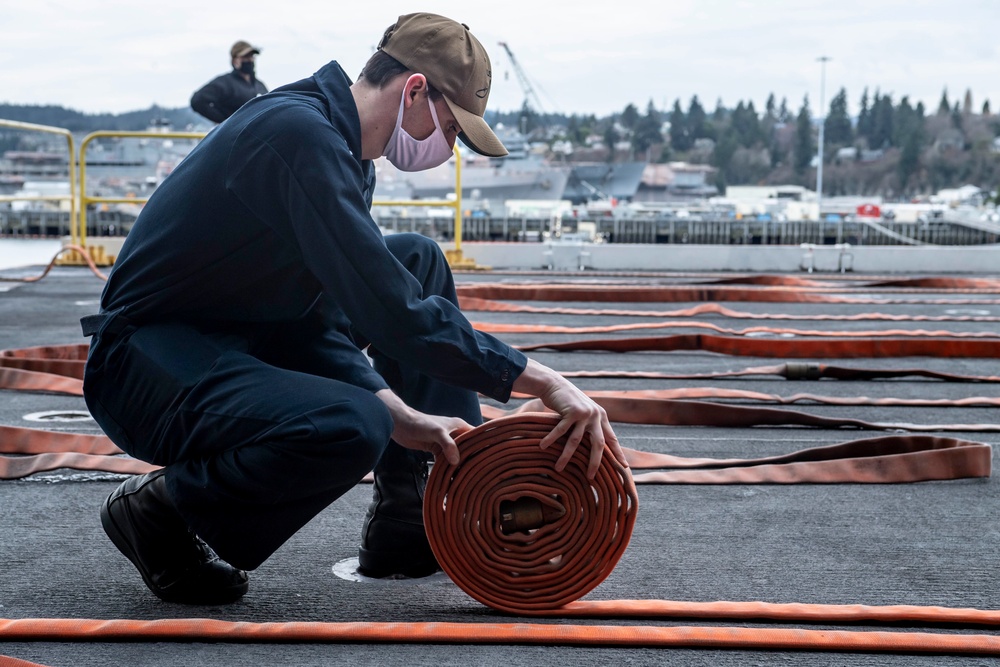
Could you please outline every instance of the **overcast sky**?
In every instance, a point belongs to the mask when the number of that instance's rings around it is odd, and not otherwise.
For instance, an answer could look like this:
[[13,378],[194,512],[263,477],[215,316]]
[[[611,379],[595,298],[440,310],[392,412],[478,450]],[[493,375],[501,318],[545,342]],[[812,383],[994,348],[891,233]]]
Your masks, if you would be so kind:
[[952,103],[971,89],[976,112],[988,98],[994,112],[1000,111],[1000,0],[593,0],[413,1],[289,0],[173,0],[146,2],[131,0],[0,0],[0,103],[55,104],[90,113],[134,111],[152,106],[183,107],[197,87],[230,68],[228,48],[240,38],[263,47],[257,66],[259,78],[272,88],[308,76],[334,58],[355,78],[387,26],[401,13],[432,10],[468,24],[490,52],[495,79],[489,108],[504,111],[518,109],[525,97],[509,58],[497,42],[506,41],[549,112],[606,114],[622,111],[630,102],[644,112],[649,101],[662,110],[680,98],[685,109],[694,94],[710,112],[719,98],[727,108],[751,99],[760,112],[770,92],[796,112],[806,94],[816,116],[821,92],[821,54],[833,58],[826,65],[825,101],[844,86],[854,114],[864,87],[923,102],[933,111],[946,87]]

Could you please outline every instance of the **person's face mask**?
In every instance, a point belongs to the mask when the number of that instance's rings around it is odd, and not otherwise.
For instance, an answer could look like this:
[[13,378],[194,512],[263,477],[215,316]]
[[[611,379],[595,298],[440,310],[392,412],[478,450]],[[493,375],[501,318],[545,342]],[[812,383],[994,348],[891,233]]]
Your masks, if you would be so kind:
[[242,61],[240,65],[240,71],[244,74],[253,75],[255,70],[255,62],[248,60],[246,61]]
[[390,137],[383,154],[397,169],[410,172],[425,170],[441,165],[453,154],[439,122],[434,105],[427,95],[427,100],[435,128],[431,135],[422,140],[417,140],[402,128],[405,94],[404,89],[394,130]]

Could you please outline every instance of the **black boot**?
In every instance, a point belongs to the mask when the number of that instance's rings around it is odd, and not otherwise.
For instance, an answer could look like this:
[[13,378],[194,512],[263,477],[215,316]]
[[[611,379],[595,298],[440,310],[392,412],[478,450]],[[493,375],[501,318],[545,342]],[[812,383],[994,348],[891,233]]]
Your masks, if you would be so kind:
[[421,577],[427,576],[440,569],[431,549],[424,530],[422,508],[428,472],[428,456],[423,453],[406,449],[391,441],[374,470],[373,500],[367,511],[359,553],[359,572],[365,576],[383,578],[392,576]]
[[210,547],[190,531],[166,492],[164,470],[160,470],[131,478],[118,487],[102,505],[100,514],[103,527],[115,546],[135,565],[148,588],[164,601],[207,605],[231,603],[241,597],[248,591],[248,576],[219,558]]

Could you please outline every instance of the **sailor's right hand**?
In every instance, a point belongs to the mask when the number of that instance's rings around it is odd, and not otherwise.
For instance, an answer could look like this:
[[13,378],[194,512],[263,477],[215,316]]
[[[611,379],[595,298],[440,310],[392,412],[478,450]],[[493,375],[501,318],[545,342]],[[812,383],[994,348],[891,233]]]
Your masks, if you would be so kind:
[[585,437],[588,437],[590,449],[588,458],[587,477],[592,480],[598,472],[606,444],[610,451],[623,466],[628,467],[627,460],[604,409],[582,391],[557,372],[529,358],[528,365],[512,386],[514,390],[538,397],[547,408],[563,417],[553,430],[540,441],[540,448],[545,449],[565,436],[566,440],[563,450],[555,465],[557,472],[564,469]]
[[405,448],[429,452],[436,457],[442,457],[453,465],[458,465],[460,458],[454,438],[460,434],[470,430],[474,427],[461,418],[432,415],[418,411],[408,406],[394,393],[387,388],[375,393],[385,404],[393,418],[394,426],[392,439]]

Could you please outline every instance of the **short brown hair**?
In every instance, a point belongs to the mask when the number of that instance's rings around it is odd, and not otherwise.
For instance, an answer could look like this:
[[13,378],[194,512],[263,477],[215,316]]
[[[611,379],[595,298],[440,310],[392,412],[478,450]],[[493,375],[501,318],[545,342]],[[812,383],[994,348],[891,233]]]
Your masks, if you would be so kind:
[[359,76],[377,88],[381,88],[397,76],[411,70],[394,58],[383,51],[379,50],[372,55],[364,66]]
[[[360,73],[359,78],[363,79],[380,89],[386,85],[393,79],[400,75],[412,71],[394,58],[383,51],[378,49],[369,59]],[[436,100],[441,98],[442,94],[428,80],[427,84],[429,96]]]

